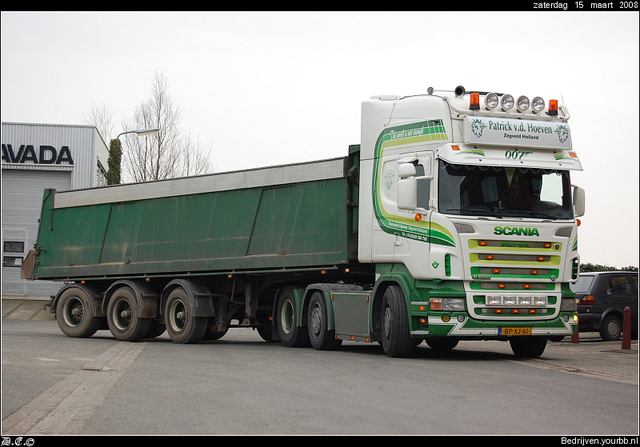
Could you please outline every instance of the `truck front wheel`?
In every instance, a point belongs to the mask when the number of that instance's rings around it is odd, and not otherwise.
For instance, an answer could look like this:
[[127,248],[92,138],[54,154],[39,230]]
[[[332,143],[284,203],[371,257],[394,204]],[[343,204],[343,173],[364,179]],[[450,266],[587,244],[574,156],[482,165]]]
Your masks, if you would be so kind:
[[115,291],[108,304],[107,311],[107,321],[110,331],[116,339],[124,341],[137,341],[147,336],[151,327],[152,319],[142,318],[138,318],[138,304],[133,291],[127,287],[122,287]]
[[173,342],[183,344],[198,343],[203,337],[207,328],[208,322],[208,317],[194,317],[191,302],[185,290],[179,287],[171,292],[166,302],[164,312],[166,329]]
[[435,337],[433,338],[426,338],[426,342],[429,347],[434,350],[444,351],[454,349],[458,344],[460,340],[448,338],[439,338]]
[[56,307],[56,319],[60,328],[64,334],[70,337],[84,338],[91,337],[100,327],[105,318],[99,318],[94,315],[93,306],[89,297],[85,291],[75,286],[64,291],[58,300]]
[[519,357],[534,358],[540,357],[546,348],[547,341],[547,337],[524,337],[520,338],[512,338],[509,340],[513,354]]
[[382,345],[385,353],[390,357],[411,357],[415,349],[415,344],[410,335],[409,320],[404,294],[401,288],[396,285],[390,285],[385,291],[382,300],[381,324],[382,332]]

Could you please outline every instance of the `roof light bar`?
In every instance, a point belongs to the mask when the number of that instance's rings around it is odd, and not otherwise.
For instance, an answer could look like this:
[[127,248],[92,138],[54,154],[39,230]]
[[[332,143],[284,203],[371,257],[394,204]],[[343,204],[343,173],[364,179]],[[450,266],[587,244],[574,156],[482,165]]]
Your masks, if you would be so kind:
[[[531,100],[525,95],[521,95],[515,100],[511,94],[490,92],[466,92],[463,86],[458,86],[455,90],[455,94],[457,98],[461,98],[469,93],[469,110],[476,111],[485,110],[491,112],[499,108],[504,112],[509,112],[514,108],[519,113],[529,112],[535,114],[541,114],[546,111],[547,115],[552,116],[557,116],[559,109],[558,99],[550,99],[546,110],[547,104],[544,98],[537,96]],[[482,107],[480,103],[480,96],[484,96]]]

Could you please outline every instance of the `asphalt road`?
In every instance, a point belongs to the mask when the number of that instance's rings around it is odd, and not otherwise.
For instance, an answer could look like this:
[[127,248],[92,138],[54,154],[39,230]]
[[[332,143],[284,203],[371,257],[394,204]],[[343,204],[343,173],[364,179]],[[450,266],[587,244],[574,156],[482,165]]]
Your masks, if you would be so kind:
[[517,360],[505,342],[462,342],[450,353],[439,353],[422,344],[413,359],[392,359],[385,356],[378,344],[346,343],[337,351],[327,352],[264,343],[255,331],[234,328],[221,340],[190,345],[175,345],[166,335],[137,343],[116,342],[106,330],[88,339],[73,339],[62,334],[50,313],[41,308],[42,303],[2,301],[2,435],[67,434],[350,434],[526,435],[530,434],[572,436],[605,435],[638,435],[638,344],[633,339],[630,350],[622,350],[620,342],[603,342],[594,334],[583,334],[579,343],[550,343],[539,360]]

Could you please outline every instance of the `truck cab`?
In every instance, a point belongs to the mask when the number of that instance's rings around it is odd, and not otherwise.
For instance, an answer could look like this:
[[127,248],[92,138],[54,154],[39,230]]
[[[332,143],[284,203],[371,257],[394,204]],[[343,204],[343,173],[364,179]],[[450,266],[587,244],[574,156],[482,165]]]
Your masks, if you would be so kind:
[[432,89],[424,96],[377,96],[363,103],[362,110],[360,220],[359,261],[376,263],[379,275],[394,271],[389,276],[402,277],[408,308],[414,310],[410,319],[411,333],[413,337],[504,338],[514,334],[544,337],[573,334],[576,326],[575,299],[568,285],[578,278],[577,218],[584,213],[584,190],[571,184],[570,171],[583,169],[573,148],[568,124],[569,112],[555,100],[534,99],[493,92],[466,92],[462,86],[451,92],[437,92]]

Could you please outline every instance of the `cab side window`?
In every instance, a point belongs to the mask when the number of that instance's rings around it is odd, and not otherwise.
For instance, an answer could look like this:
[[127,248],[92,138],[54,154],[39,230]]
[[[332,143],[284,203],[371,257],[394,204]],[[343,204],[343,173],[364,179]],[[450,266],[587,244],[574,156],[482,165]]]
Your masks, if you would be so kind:
[[417,206],[420,208],[429,209],[430,194],[430,190],[431,180],[428,178],[424,178],[425,174],[425,167],[421,164],[416,165],[417,191]]

